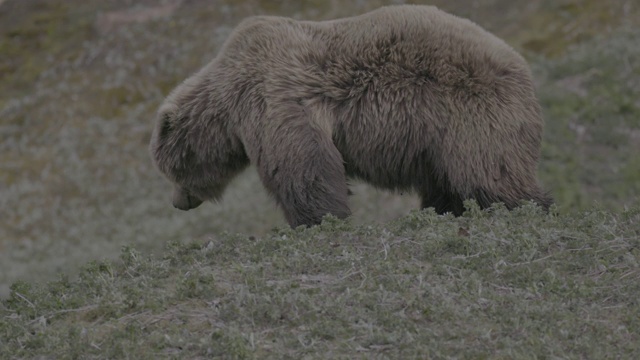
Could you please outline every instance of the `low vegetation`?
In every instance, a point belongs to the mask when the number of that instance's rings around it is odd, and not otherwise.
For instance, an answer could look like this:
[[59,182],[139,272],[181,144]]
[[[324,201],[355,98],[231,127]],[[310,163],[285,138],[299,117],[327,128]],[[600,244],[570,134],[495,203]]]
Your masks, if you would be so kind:
[[309,229],[278,229],[262,238],[222,233],[203,242],[169,243],[162,258],[150,257],[130,247],[123,247],[119,262],[91,262],[81,271],[78,280],[61,279],[42,286],[18,281],[0,310],[0,357],[93,358],[153,359],[158,357],[197,358],[220,356],[227,358],[366,358],[376,355],[392,358],[628,358],[640,352],[640,208],[614,215],[606,211],[593,210],[573,215],[544,214],[530,204],[511,212],[499,207],[483,212],[470,202],[462,218],[435,215],[432,211],[415,212],[385,225],[355,226],[328,217],[322,225]]

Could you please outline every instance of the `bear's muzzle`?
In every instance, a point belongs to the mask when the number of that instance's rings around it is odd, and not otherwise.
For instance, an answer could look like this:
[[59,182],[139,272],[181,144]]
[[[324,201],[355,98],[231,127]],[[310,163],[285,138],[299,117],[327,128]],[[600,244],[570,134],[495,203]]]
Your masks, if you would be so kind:
[[192,195],[187,191],[178,186],[175,186],[173,196],[173,206],[178,209],[183,210],[189,210],[197,207],[203,203],[203,201],[196,197]]

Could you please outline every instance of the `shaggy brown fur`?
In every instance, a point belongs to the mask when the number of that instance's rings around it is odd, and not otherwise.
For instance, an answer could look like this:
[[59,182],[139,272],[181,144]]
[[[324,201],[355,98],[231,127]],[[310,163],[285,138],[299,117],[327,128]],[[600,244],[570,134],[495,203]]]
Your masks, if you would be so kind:
[[390,6],[356,17],[323,22],[297,21],[287,18],[263,16],[248,18],[237,27],[212,63],[177,87],[160,107],[149,150],[158,168],[175,184],[174,205],[181,209],[194,208],[204,200],[217,200],[230,180],[252,162],[256,165],[263,184],[282,207],[290,226],[318,224],[324,214],[349,217],[347,176],[358,178],[383,189],[417,191],[422,198],[422,207],[434,207],[438,213],[463,213],[463,199],[476,199],[482,207],[502,201],[509,209],[530,198],[546,208],[553,202],[537,183],[536,174],[543,124],[527,62],[508,45],[471,22],[440,11],[433,6]]

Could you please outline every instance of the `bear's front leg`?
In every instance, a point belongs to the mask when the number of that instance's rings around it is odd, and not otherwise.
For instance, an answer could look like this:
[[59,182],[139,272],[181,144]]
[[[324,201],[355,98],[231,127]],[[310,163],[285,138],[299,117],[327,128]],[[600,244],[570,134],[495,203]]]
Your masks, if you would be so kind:
[[323,126],[318,126],[317,120],[308,110],[293,106],[282,110],[277,125],[270,126],[264,133],[262,152],[258,166],[260,176],[265,186],[274,197],[283,210],[288,223],[294,228],[300,225],[312,226],[320,223],[324,215],[331,214],[342,219],[350,215],[348,204],[348,190],[342,156],[334,145],[329,134],[322,130]]

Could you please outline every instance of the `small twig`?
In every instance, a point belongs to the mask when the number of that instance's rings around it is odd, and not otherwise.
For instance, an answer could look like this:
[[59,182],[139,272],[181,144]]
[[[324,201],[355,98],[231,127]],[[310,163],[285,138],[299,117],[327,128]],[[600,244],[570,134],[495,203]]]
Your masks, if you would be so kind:
[[142,311],[125,315],[118,319],[119,323],[120,322],[126,319],[136,317],[143,314],[149,313],[152,311],[148,310],[144,310],[146,311]]
[[620,276],[620,280],[625,278],[633,274],[637,273],[637,270],[633,270],[629,271]]
[[381,242],[383,246],[384,255],[384,259],[382,260],[386,260],[388,256],[388,244],[383,240],[381,240]]
[[515,263],[508,263],[508,265],[514,266],[518,266],[530,264],[545,260],[554,256],[556,254],[551,254],[546,256],[532,260],[531,261]]
[[492,283],[488,283],[492,286],[500,290],[505,290],[511,292],[509,293],[513,293],[514,292],[514,288],[510,287],[503,286]]
[[30,307],[35,309],[35,305],[28,299],[24,296],[18,292],[13,292],[20,298],[26,302],[27,302]]
[[355,271],[354,267],[353,269],[352,267],[349,272],[345,275],[339,278],[338,277],[338,281],[342,281],[356,274],[361,273],[360,271]]
[[29,324],[33,324],[34,322],[39,321],[43,316],[45,319],[49,319],[57,315],[62,314],[74,312],[79,312],[96,308],[98,306],[96,305],[90,305],[79,308],[71,309],[65,309],[52,312],[37,318],[29,322]]
[[473,258],[478,257],[487,252],[478,252],[478,253],[470,255],[456,255],[451,258],[452,260],[463,259]]

